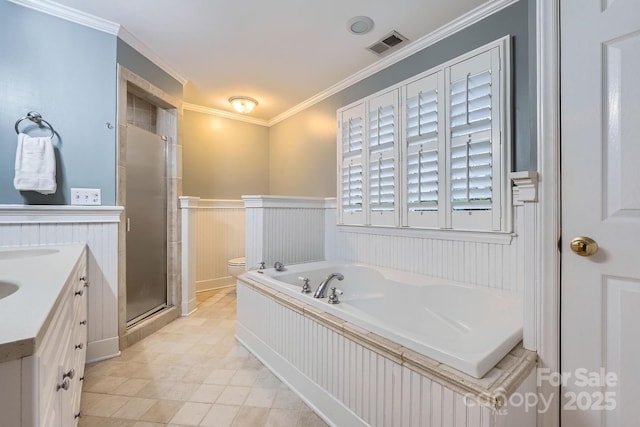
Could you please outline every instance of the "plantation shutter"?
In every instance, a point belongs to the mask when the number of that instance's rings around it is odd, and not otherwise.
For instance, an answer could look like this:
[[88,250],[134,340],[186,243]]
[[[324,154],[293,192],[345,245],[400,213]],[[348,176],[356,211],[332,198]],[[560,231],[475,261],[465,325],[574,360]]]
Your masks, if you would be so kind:
[[406,184],[406,225],[421,227],[438,227],[440,196],[444,191],[440,187],[443,183],[438,170],[444,163],[443,134],[438,127],[444,126],[442,101],[443,95],[441,73],[435,73],[408,84],[404,87],[405,147],[404,155]]
[[364,104],[360,104],[352,108],[344,111],[339,116],[341,148],[341,167],[340,200],[341,222],[345,224],[364,224],[363,199],[363,192],[364,186],[363,171],[364,119]]
[[500,215],[499,202],[500,194],[500,134],[499,130],[500,106],[499,52],[496,48],[452,66],[450,70],[449,97],[450,185],[450,201],[452,212],[452,228],[493,229],[493,209],[496,215]]
[[369,222],[373,225],[396,225],[396,157],[398,92],[394,90],[372,99],[368,103],[368,175],[368,189],[367,198],[369,210]]

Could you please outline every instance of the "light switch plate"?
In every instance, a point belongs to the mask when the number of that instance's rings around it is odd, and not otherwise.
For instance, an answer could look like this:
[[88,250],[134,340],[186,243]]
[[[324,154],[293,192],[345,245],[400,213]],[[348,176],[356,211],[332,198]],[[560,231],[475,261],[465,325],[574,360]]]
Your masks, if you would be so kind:
[[71,188],[71,205],[101,205],[101,189],[75,188]]

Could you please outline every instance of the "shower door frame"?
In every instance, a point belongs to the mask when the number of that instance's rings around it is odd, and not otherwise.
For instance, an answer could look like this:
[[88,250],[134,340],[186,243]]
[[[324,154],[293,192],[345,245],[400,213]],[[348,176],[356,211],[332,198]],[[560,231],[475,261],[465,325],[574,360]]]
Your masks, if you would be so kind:
[[[120,349],[123,349],[144,338],[178,317],[181,304],[180,284],[181,280],[181,234],[179,221],[178,198],[182,195],[181,174],[181,147],[182,101],[168,94],[118,63],[118,85],[117,180],[117,204],[124,207],[118,229],[118,330]],[[127,95],[128,91],[144,99],[157,107],[158,113],[156,128],[156,133],[167,137],[166,150],[166,173],[167,193],[166,197],[167,241],[167,307],[131,326],[127,326],[126,271],[126,166],[127,138]]]

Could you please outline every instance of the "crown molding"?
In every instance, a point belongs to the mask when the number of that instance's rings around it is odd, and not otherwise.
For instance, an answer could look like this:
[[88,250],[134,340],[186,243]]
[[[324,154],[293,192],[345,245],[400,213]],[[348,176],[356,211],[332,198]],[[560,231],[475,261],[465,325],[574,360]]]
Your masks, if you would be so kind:
[[130,32],[123,26],[119,26],[117,36],[168,74],[183,85],[189,80],[179,73],[167,62],[156,53],[147,45]]
[[378,72],[459,31],[515,3],[520,0],[492,0],[459,17],[440,28],[416,40],[405,47],[365,68],[286,111],[274,117],[268,121],[268,127],[272,126],[304,110]]
[[120,38],[135,49],[144,56],[183,85],[187,82],[187,79],[170,66],[167,62],[131,33],[119,24],[54,2],[49,0],[8,0],[14,3],[34,10],[91,28],[99,31],[114,35]]
[[267,127],[270,125],[266,120],[254,118],[244,115],[225,111],[207,107],[195,104],[184,102],[183,105],[183,110],[187,110],[211,115],[215,116],[249,123]]
[[69,21],[107,33],[117,35],[120,28],[119,24],[98,17],[48,0],[9,0],[10,2],[38,11]]

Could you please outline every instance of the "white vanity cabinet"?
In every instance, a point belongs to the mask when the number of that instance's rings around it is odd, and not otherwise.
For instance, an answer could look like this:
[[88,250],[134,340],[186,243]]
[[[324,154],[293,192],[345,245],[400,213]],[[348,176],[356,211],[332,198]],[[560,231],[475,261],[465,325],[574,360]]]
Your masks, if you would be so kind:
[[0,394],[0,414],[9,416],[4,421],[0,420],[0,426],[7,420],[8,426],[23,427],[62,427],[77,426],[80,415],[80,401],[83,381],[87,341],[87,294],[88,286],[86,262],[86,249],[82,247],[79,254],[75,252],[75,263],[71,263],[66,280],[51,308],[42,327],[34,338],[33,343],[34,352],[30,355],[0,364],[0,388],[5,389]]

